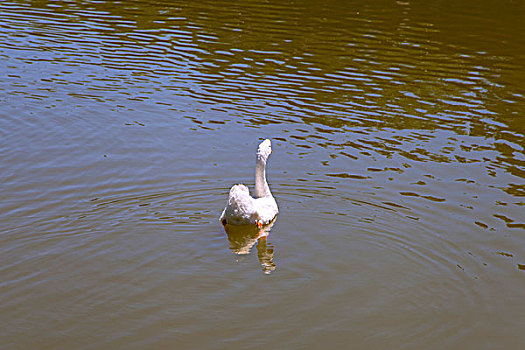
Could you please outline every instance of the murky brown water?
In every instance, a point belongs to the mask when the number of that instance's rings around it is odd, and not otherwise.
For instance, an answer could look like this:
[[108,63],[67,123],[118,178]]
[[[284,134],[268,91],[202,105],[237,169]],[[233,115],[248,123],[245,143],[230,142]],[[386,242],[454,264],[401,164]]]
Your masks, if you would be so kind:
[[[368,1],[235,1],[0,1],[0,186],[0,349],[230,349],[271,347],[282,349],[339,349],[343,348],[436,349],[520,348],[525,342],[525,139],[525,5],[519,1],[372,2]],[[257,232],[238,230],[226,233],[218,222],[230,185],[241,181],[253,187],[254,153],[260,138],[272,137],[274,150],[267,169],[271,188],[280,206],[280,214],[267,238],[257,239]]]

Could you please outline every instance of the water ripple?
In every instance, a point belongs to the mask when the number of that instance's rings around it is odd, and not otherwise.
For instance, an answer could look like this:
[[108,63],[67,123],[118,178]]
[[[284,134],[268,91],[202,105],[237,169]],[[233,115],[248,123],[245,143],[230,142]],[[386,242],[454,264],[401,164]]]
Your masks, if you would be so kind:
[[[0,146],[2,194],[0,248],[5,327],[23,348],[88,346],[119,348],[138,347],[170,348],[169,337],[175,334],[178,343],[209,349],[209,339],[223,338],[233,347],[250,342],[262,346],[261,339],[288,348],[323,348],[328,343],[373,348],[480,347],[513,347],[496,341],[515,340],[523,282],[525,143],[522,37],[515,33],[521,27],[523,7],[516,2],[463,4],[396,2],[388,5],[371,2],[282,2],[246,0],[181,2],[177,1],[56,1],[50,2],[0,1]],[[265,247],[280,268],[263,282],[255,254],[231,257],[228,239],[217,219],[231,185],[240,181],[253,186],[253,153],[258,139],[271,136],[275,150],[266,172],[281,212]],[[259,326],[248,329],[221,325],[254,323]],[[275,330],[275,314],[289,326]],[[73,335],[75,346],[62,335]]]

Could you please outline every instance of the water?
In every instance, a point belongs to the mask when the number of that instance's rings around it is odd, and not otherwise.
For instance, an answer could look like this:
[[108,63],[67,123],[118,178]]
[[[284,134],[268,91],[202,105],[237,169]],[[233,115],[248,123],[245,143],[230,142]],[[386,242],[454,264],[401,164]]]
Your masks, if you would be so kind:
[[[346,348],[502,348],[523,346],[525,271],[525,158],[524,87],[525,70],[524,5],[518,1],[436,2],[267,2],[240,0],[204,2],[142,1],[4,1],[0,3],[0,151],[1,166],[0,237],[0,347],[4,349],[215,348],[275,347],[291,349]],[[272,138],[274,151],[267,168],[269,182],[281,211],[266,239],[244,228],[227,234],[217,220],[232,184],[242,182],[252,187],[256,146],[262,138]]]

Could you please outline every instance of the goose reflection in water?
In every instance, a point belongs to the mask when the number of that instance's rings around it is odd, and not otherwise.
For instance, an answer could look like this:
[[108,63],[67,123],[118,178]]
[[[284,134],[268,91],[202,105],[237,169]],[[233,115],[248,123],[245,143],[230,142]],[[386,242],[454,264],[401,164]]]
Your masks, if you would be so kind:
[[267,238],[272,227],[275,221],[275,219],[260,229],[255,225],[232,225],[228,224],[224,226],[230,244],[230,248],[234,254],[241,256],[248,255],[250,252],[252,247],[257,243],[258,258],[261,265],[262,269],[265,274],[270,274],[277,268],[273,261],[274,253],[274,248],[271,244],[267,242]]

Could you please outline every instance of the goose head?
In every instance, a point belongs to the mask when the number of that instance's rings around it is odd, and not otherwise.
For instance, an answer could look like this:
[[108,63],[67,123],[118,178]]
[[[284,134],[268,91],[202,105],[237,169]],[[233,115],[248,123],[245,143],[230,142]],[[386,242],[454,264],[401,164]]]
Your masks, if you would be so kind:
[[257,154],[257,159],[263,160],[266,161],[271,153],[273,153],[271,146],[271,142],[270,139],[266,139],[260,143],[258,147]]

